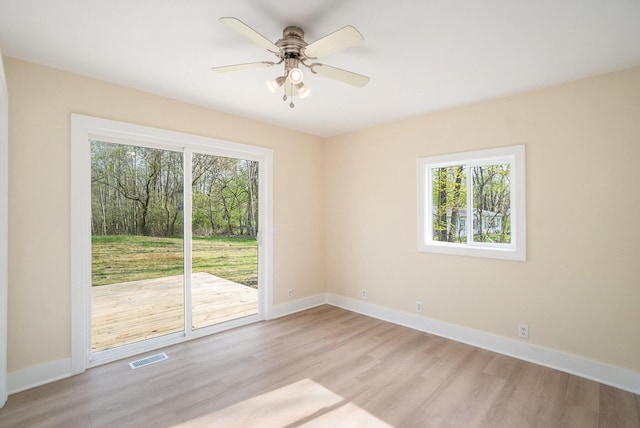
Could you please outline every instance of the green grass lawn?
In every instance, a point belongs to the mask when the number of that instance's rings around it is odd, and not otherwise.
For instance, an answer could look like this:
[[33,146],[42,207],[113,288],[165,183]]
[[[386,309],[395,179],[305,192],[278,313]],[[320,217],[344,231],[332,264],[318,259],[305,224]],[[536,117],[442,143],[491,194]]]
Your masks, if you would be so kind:
[[[119,236],[92,236],[92,285],[96,286],[183,274],[183,239],[179,237],[161,237]],[[235,282],[256,287],[257,283],[257,243],[254,238],[242,237],[226,237],[198,238],[194,237],[192,241],[192,258],[193,272],[206,272]]]

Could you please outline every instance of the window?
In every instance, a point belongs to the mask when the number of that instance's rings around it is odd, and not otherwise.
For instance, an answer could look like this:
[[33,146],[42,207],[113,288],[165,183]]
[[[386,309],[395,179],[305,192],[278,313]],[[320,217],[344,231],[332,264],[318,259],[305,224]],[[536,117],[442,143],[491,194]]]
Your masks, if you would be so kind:
[[418,191],[419,251],[514,260],[526,260],[525,227],[525,172],[524,145],[506,147],[441,156],[418,158],[417,163]]

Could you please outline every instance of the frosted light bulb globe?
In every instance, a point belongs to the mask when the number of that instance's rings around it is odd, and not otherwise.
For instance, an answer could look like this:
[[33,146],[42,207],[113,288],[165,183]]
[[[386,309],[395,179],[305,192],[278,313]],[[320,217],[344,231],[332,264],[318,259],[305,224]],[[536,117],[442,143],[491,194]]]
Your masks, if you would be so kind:
[[297,84],[302,82],[303,78],[303,74],[301,70],[297,68],[296,68],[289,70],[289,76],[288,74],[289,79],[293,84]]

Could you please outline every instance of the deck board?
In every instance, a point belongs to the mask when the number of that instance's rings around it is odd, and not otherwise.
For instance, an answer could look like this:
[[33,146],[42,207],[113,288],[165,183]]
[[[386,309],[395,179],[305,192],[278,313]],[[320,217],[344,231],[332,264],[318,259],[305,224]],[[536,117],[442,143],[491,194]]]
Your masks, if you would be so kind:
[[[183,330],[183,314],[184,300],[182,275],[92,287],[92,351],[98,351]],[[199,328],[257,313],[257,290],[204,272],[192,273],[193,328]]]

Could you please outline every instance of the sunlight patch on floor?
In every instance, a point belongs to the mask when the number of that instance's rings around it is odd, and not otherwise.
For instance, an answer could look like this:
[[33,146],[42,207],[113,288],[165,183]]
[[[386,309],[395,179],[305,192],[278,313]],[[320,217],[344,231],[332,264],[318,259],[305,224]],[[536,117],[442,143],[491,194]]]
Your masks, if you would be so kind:
[[313,426],[352,427],[356,426],[377,427],[392,427],[366,411],[310,379],[304,379],[299,381],[230,406],[213,413],[202,416],[176,426],[181,428],[190,427],[225,427],[236,426],[245,428],[250,427],[288,427]]

